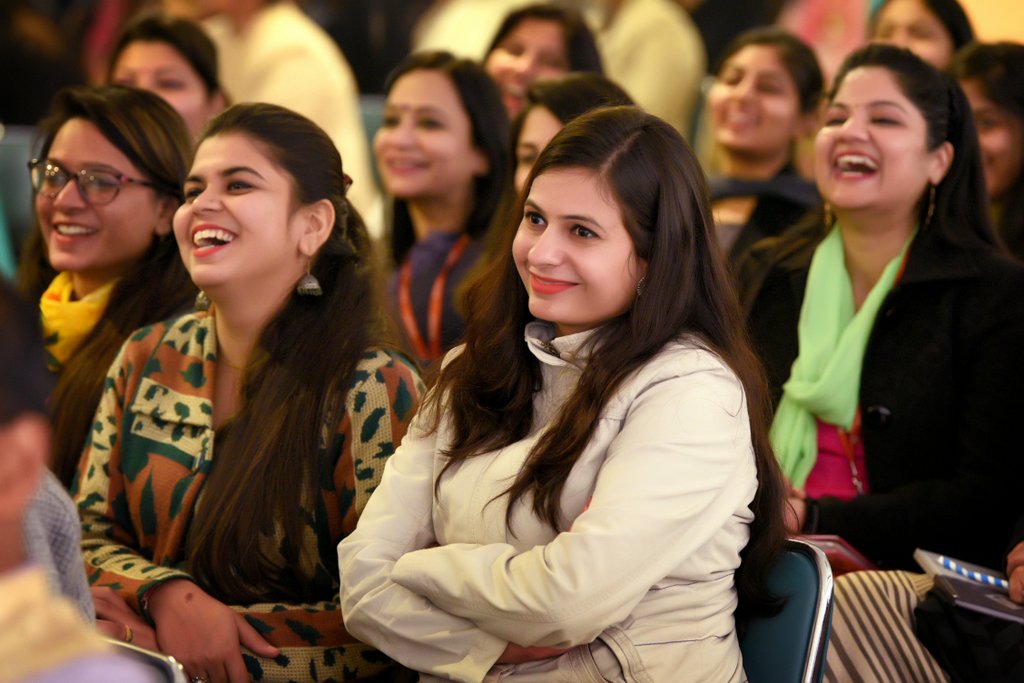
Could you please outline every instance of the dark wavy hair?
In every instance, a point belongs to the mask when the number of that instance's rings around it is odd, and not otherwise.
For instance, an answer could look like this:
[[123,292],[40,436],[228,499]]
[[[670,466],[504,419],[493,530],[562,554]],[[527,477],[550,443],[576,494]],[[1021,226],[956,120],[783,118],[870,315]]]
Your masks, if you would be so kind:
[[765,591],[764,575],[784,542],[782,478],[768,442],[769,409],[762,370],[747,339],[738,305],[715,241],[705,178],[696,158],[681,137],[669,124],[634,107],[611,107],[592,111],[570,122],[542,152],[503,234],[504,249],[467,289],[465,349],[445,366],[428,401],[439,421],[442,409],[451,426],[452,439],[446,467],[481,453],[490,452],[526,438],[533,424],[533,399],[541,384],[540,364],[523,343],[523,330],[530,319],[528,298],[511,255],[511,246],[529,189],[536,177],[557,169],[585,168],[599,175],[620,208],[638,258],[647,262],[645,291],[653,295],[638,297],[630,308],[595,331],[590,342],[601,352],[592,354],[574,390],[532,450],[526,464],[508,490],[510,514],[514,501],[529,500],[536,515],[559,530],[559,499],[570,472],[590,440],[605,405],[628,378],[671,342],[688,335],[722,358],[742,382],[746,394],[759,486],[751,506],[755,516],[737,580],[742,615],[771,609],[776,603]]
[[634,104],[633,100],[619,85],[600,74],[591,72],[577,72],[553,79],[538,80],[528,86],[525,106],[512,122],[511,135],[513,150],[522,131],[524,119],[532,107],[541,106],[549,110],[558,120],[564,124],[593,109],[609,106],[621,106]]
[[[197,293],[182,263],[172,235],[156,238],[142,257],[117,281],[101,318],[64,367],[50,400],[54,427],[52,470],[70,488],[102,391],[104,377],[121,346],[133,330],[188,310]],[[76,87],[63,90],[55,96],[49,116],[39,125],[42,141],[39,158],[46,158],[57,132],[71,119],[82,119],[95,125],[104,137],[130,160],[146,180],[154,183],[154,201],[164,197],[180,203],[181,186],[187,171],[187,154],[192,142],[182,119],[172,107],[155,94],[122,86],[105,86],[94,88]],[[20,288],[33,301],[38,299],[57,273],[49,266],[40,230],[35,230],[28,239],[20,261]]]
[[[337,424],[360,357],[371,347],[381,345],[384,336],[368,233],[361,217],[346,197],[346,180],[338,150],[325,132],[310,120],[283,107],[267,104],[238,104],[219,114],[206,127],[199,142],[226,133],[251,138],[292,179],[294,205],[307,205],[327,198],[335,209],[335,221],[329,236],[315,257],[311,273],[322,283],[322,297],[292,296],[262,332],[243,372],[240,409],[216,434],[217,463],[205,485],[204,498],[191,523],[187,550],[190,569],[207,591],[230,604],[244,604],[275,595],[314,600],[319,555],[304,536],[307,520],[315,515],[323,463],[317,460],[324,426]],[[271,537],[280,528],[282,553],[290,562],[283,569],[263,553],[260,538]]]
[[[960,82],[972,81],[978,85],[987,99],[1016,119],[1019,125],[1024,129],[1024,45],[1012,42],[999,42],[990,44],[972,43],[958,52],[950,68],[950,74]],[[1024,259],[1024,169],[1002,197],[991,198],[1002,203],[998,233],[1009,249],[1019,258]]]
[[[508,139],[508,118],[497,87],[479,64],[443,51],[429,51],[411,54],[390,73],[385,85],[385,95],[389,94],[397,81],[408,73],[419,70],[435,71],[444,74],[452,83],[471,124],[472,143],[490,161],[488,174],[476,178],[473,204],[464,229],[472,238],[482,238],[488,231],[495,211],[510,181]],[[394,264],[401,264],[416,239],[406,201],[393,197],[390,210],[391,256]]]
[[719,75],[726,62],[734,55],[744,48],[750,46],[766,46],[774,48],[783,67],[795,85],[798,94],[800,112],[805,114],[813,111],[820,101],[823,89],[823,76],[816,55],[808,45],[791,33],[783,29],[775,27],[763,27],[749,30],[736,37],[724,50],[714,70],[715,76]]
[[209,97],[223,92],[218,75],[218,63],[216,47],[200,26],[186,19],[170,16],[160,13],[148,13],[139,16],[126,25],[115,46],[109,60],[107,80],[110,81],[120,56],[129,45],[136,42],[156,42],[168,45],[181,55],[203,82]]
[[580,13],[571,7],[548,3],[537,3],[522,7],[509,13],[501,23],[485,53],[484,61],[515,28],[526,19],[534,19],[556,23],[562,28],[570,71],[593,72],[599,74],[604,73],[599,51],[594,37]]

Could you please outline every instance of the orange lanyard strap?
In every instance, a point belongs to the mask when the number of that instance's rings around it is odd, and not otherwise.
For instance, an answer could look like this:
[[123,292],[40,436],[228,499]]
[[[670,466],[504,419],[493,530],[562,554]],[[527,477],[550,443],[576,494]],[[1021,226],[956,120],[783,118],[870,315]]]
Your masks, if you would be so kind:
[[463,234],[452,246],[444,263],[432,286],[429,300],[427,321],[429,346],[424,340],[415,316],[411,299],[411,260],[407,257],[400,271],[398,294],[401,318],[406,332],[418,357],[423,360],[433,360],[441,356],[442,351],[441,334],[441,323],[443,311],[444,295],[448,278],[452,269],[460,259],[470,242],[469,234]]

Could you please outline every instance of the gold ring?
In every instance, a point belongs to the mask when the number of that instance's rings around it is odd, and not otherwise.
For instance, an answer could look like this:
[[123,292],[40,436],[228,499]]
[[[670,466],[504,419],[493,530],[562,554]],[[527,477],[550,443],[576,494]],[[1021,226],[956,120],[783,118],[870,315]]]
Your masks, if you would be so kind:
[[123,624],[125,630],[124,632],[123,641],[127,643],[131,643],[133,639],[133,632],[130,626],[127,623]]

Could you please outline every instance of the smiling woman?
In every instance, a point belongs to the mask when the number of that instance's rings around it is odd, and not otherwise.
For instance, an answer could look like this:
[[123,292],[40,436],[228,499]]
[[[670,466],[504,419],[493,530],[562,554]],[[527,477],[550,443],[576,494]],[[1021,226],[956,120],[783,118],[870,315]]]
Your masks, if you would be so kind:
[[91,89],[69,89],[55,97],[50,117],[42,124],[43,140],[39,158],[29,166],[39,230],[24,249],[20,274],[24,291],[39,300],[50,368],[61,375],[50,401],[54,423],[53,470],[67,487],[71,485],[101,392],[103,377],[120,346],[133,329],[187,310],[195,293],[170,238],[172,215],[179,202],[180,184],[186,172],[188,136],[181,118],[156,95],[118,86]]
[[479,65],[444,52],[412,54],[389,76],[383,122],[374,140],[374,150],[385,188],[391,196],[390,226],[391,254],[396,270],[390,285],[392,310],[410,349],[423,364],[435,361],[462,337],[464,323],[455,303],[458,285],[482,255],[485,236],[509,182],[508,122],[496,87]]
[[633,107],[614,107],[585,114],[562,129],[541,154],[501,240],[502,251],[468,287],[466,345],[449,353],[432,394],[390,464],[355,532],[339,545],[343,616],[350,631],[425,676],[421,680],[670,681],[685,670],[687,681],[744,681],[735,620],[773,607],[760,578],[782,543],[781,480],[767,444],[762,386],[713,237],[701,169],[684,141],[668,124]]
[[83,457],[77,500],[83,523],[83,548],[95,586],[107,586],[137,635],[183,663],[191,676],[214,682],[258,680],[341,680],[344,676],[399,675],[392,662],[347,634],[336,613],[338,582],[334,546],[350,532],[417,406],[421,383],[408,360],[383,347],[365,224],[346,198],[348,183],[337,149],[324,132],[303,116],[271,104],[236,105],[214,119],[199,144],[173,228],[183,262],[211,303],[209,309],[137,331],[124,346],[108,376],[90,444]]

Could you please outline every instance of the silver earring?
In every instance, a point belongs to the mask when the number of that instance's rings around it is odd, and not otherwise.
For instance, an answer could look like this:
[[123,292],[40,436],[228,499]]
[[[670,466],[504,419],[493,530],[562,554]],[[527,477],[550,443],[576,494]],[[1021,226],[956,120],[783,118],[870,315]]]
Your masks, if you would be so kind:
[[205,291],[199,290],[195,298],[194,307],[196,311],[208,311],[211,303]]
[[323,293],[319,280],[308,271],[298,282],[295,291],[300,296],[321,296]]
[[638,298],[642,294],[643,284],[645,280],[646,276],[642,276],[636,285],[636,294]]

